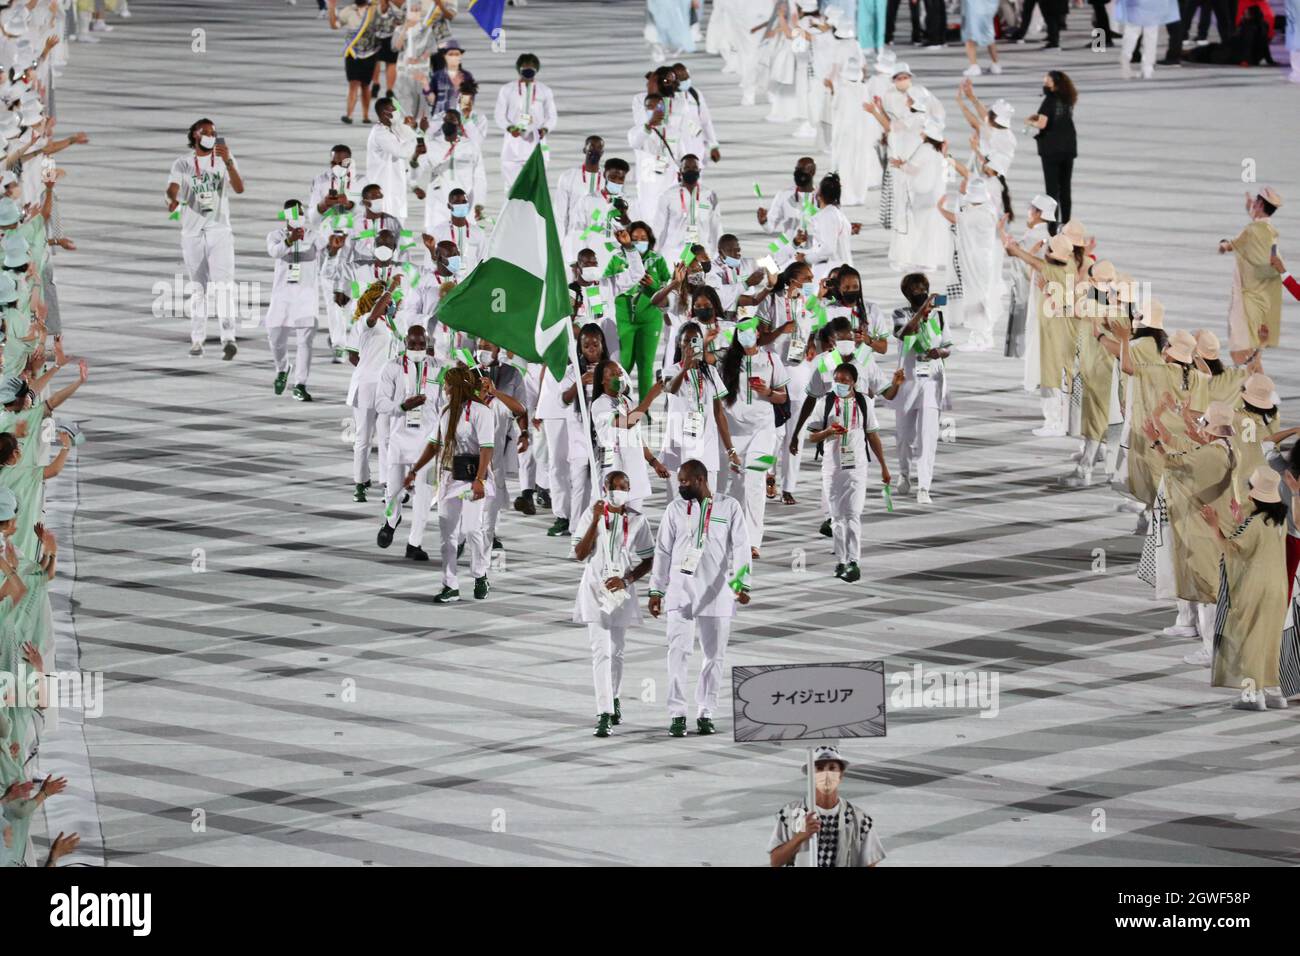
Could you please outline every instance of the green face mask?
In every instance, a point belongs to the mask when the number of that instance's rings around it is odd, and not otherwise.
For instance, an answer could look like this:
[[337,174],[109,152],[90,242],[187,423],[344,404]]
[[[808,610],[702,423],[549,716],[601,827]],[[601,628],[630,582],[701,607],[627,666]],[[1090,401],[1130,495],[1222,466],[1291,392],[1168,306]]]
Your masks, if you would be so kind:
[[608,389],[611,394],[617,395],[621,393],[622,385],[620,378],[614,378],[610,380]]

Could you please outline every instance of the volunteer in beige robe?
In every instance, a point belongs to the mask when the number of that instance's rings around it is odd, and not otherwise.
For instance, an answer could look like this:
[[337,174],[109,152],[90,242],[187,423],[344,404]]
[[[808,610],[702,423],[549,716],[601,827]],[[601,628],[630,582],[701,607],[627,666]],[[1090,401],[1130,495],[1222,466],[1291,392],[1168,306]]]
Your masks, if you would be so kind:
[[1279,344],[1281,309],[1281,276],[1271,267],[1271,257],[1277,246],[1279,233],[1271,221],[1272,212],[1281,205],[1281,196],[1267,187],[1254,197],[1247,194],[1247,211],[1253,221],[1234,239],[1220,241],[1219,253],[1233,252],[1236,257],[1228,319],[1229,343],[1235,362],[1241,363],[1252,349],[1274,347]]
[[1284,542],[1286,506],[1281,502],[1278,474],[1265,467],[1251,474],[1247,513],[1226,537],[1222,531],[1221,515],[1207,507],[1201,516],[1223,556],[1211,686],[1236,688],[1242,692],[1236,707],[1259,710],[1287,706],[1279,688],[1282,635],[1289,605]]
[[1002,235],[1004,247],[1009,255],[1023,262],[1038,275],[1033,279],[1039,289],[1037,315],[1028,319],[1038,323],[1039,359],[1039,382],[1044,424],[1032,432],[1038,437],[1060,437],[1067,433],[1068,411],[1063,401],[1062,385],[1072,361],[1073,345],[1071,320],[1073,313],[1070,292],[1072,283],[1073,261],[1072,244],[1064,235],[1052,236],[1044,258],[1032,255],[1013,242],[1003,228]]

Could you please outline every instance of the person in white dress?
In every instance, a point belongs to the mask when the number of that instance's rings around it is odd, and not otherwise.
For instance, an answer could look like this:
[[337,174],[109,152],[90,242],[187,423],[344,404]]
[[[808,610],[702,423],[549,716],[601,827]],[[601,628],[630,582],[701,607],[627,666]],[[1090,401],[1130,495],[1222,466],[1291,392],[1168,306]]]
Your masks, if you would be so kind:
[[190,356],[202,356],[210,305],[215,306],[225,360],[231,360],[236,353],[236,315],[233,306],[234,245],[229,210],[229,193],[243,194],[244,183],[224,137],[218,137],[212,120],[200,119],[189,127],[187,136],[192,152],[179,157],[172,164],[165,193],[168,210],[180,220],[182,254],[188,282],[198,285],[199,293],[190,297],[191,341]]
[[410,165],[419,145],[414,119],[410,117],[399,117],[392,99],[384,96],[376,102],[376,123],[372,126],[367,142],[366,169],[365,178],[366,184],[376,184],[382,189],[386,204],[384,210],[405,223],[408,211],[408,188]]
[[685,737],[687,730],[686,686],[689,660],[697,637],[704,657],[695,690],[696,734],[707,735],[717,732],[713,720],[725,672],[725,654],[736,606],[750,603],[751,551],[743,510],[737,501],[725,495],[713,495],[708,480],[708,468],[693,458],[682,463],[677,474],[677,494],[667,509],[658,530],[650,587],[649,610],[655,619],[666,613],[668,653],[668,681],[667,700],[671,737]]
[[504,132],[500,157],[504,192],[508,195],[522,167],[538,144],[542,144],[544,156],[549,148],[546,143],[547,134],[557,129],[558,117],[552,91],[547,85],[536,78],[540,68],[540,59],[532,53],[523,53],[517,58],[516,65],[518,80],[503,85],[498,94],[495,110],[495,125]]
[[[1023,389],[1037,393],[1040,373],[1039,362],[1036,295],[1038,291],[1032,270],[1020,260],[1013,260],[1010,266],[1010,301],[1006,353],[1010,357],[1023,356]],[[1050,224],[1056,220],[1056,201],[1048,196],[1040,194],[1034,196],[1028,208],[1024,230],[1016,241],[1022,250],[1036,256],[1040,256],[1050,238]]]
[[947,196],[940,196],[939,209],[945,220],[956,225],[956,249],[962,285],[963,320],[971,335],[963,349],[970,351],[989,351],[994,347],[993,330],[997,317],[1002,314],[1003,287],[1002,272],[1005,256],[998,234],[1000,216],[985,179],[975,179],[968,184],[957,213],[950,212],[944,204]]
[[442,588],[433,600],[437,605],[460,601],[457,551],[460,538],[465,539],[470,556],[470,568],[474,581],[474,598],[484,600],[491,589],[487,574],[490,552],[484,521],[485,499],[494,489],[490,477],[496,434],[496,417],[482,401],[486,393],[483,379],[473,370],[458,366],[446,371],[443,382],[444,406],[438,424],[417,461],[411,466],[404,481],[407,490],[413,488],[423,468],[436,458],[439,533],[441,542]]
[[269,232],[266,241],[268,255],[274,260],[274,277],[270,301],[263,318],[276,370],[273,388],[276,395],[282,394],[286,386],[290,370],[288,343],[291,331],[296,339],[296,357],[293,366],[295,380],[292,395],[299,401],[311,402],[312,398],[306,387],[311,369],[312,345],[316,329],[319,305],[318,273],[324,254],[324,238],[317,228],[310,226],[302,203],[291,199],[284,208],[285,225]]
[[865,204],[871,190],[879,186],[881,169],[877,146],[883,133],[878,122],[863,110],[869,88],[863,77],[866,66],[864,54],[852,30],[845,32],[842,24],[835,28],[835,65],[827,80],[832,101],[831,137],[830,142],[831,168],[839,174],[843,190],[842,202],[850,207]]
[[899,214],[895,216],[889,254],[890,267],[899,272],[935,272],[947,262],[951,251],[949,226],[938,209],[938,201],[944,190],[946,144],[942,125],[930,117],[922,126],[922,136],[909,153],[891,158],[890,163],[899,175],[896,181],[896,192],[901,193],[902,202]]
[[597,711],[596,737],[606,737],[622,719],[620,699],[627,629],[642,622],[635,582],[651,571],[656,543],[649,524],[632,495],[629,477],[620,470],[612,470],[605,475],[603,495],[578,519],[574,557],[585,564],[573,612],[573,623],[586,624],[592,653],[592,669]]

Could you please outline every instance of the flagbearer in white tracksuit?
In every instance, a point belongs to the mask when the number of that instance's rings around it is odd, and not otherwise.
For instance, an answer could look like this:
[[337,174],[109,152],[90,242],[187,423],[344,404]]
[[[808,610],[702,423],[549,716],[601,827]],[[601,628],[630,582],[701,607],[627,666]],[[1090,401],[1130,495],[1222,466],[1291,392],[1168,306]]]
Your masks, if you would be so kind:
[[285,226],[271,231],[267,237],[267,254],[275,261],[273,286],[268,307],[263,319],[276,369],[274,392],[278,395],[283,393],[289,377],[288,339],[291,330],[296,338],[295,383],[293,389],[294,398],[301,401],[313,401],[306,387],[311,366],[312,344],[316,330],[319,303],[318,282],[319,267],[324,255],[324,239],[317,229],[307,226],[303,205],[295,199],[285,204]]
[[[441,371],[427,350],[427,336],[424,326],[414,324],[407,328],[404,353],[384,366],[376,389],[375,408],[379,415],[386,416],[390,422],[385,517],[376,539],[380,548],[389,547],[401,518],[404,479],[411,465],[418,460],[428,444],[441,411]],[[413,517],[404,556],[410,560],[427,561],[428,557],[422,546],[423,535],[431,510],[432,488],[427,466],[419,470],[412,496]]]
[[824,413],[820,421],[810,427],[809,442],[823,443],[822,471],[823,495],[831,520],[836,563],[834,576],[851,584],[862,577],[858,564],[861,554],[861,516],[866,497],[868,448],[880,465],[882,483],[887,486],[891,479],[879,437],[873,399],[857,389],[858,373],[854,363],[844,362],[835,368],[832,393],[826,396]]
[[727,390],[723,404],[733,448],[740,463],[723,472],[725,491],[741,503],[746,519],[753,557],[757,558],[762,545],[766,500],[766,473],[774,466],[778,439],[774,408],[786,402],[789,376],[785,366],[770,352],[757,347],[758,319],[754,317],[739,323],[735,329],[735,337],[720,361],[723,383]]
[[538,144],[542,144],[544,159],[549,150],[546,140],[547,134],[554,131],[558,120],[552,91],[547,85],[535,79],[540,67],[540,59],[532,53],[523,53],[515,61],[519,80],[504,85],[499,92],[495,108],[495,123],[504,133],[500,157],[503,179],[503,190],[507,196],[528,158]]
[[421,470],[436,457],[438,480],[438,509],[443,587],[433,600],[437,605],[459,601],[457,548],[461,536],[467,540],[476,599],[485,599],[490,591],[488,576],[489,549],[484,524],[485,498],[494,491],[490,475],[496,432],[496,417],[481,400],[487,393],[483,378],[474,370],[458,366],[446,370],[443,382],[444,408],[439,417],[439,423],[420,456],[408,471],[404,483],[408,489],[413,488]]
[[[188,280],[198,285],[203,302],[191,297],[191,355],[201,355],[207,329],[208,303],[215,302],[225,359],[231,359],[236,353],[236,314],[229,299],[233,297],[234,244],[229,214],[229,191],[242,195],[244,183],[227,145],[219,140],[211,120],[200,120],[190,127],[188,137],[194,153],[184,155],[173,162],[166,191],[168,209],[174,214],[179,213],[182,253]],[[223,288],[229,290],[229,295],[223,295]]]
[[655,546],[649,523],[632,502],[628,475],[614,469],[605,478],[606,491],[599,500],[579,518],[575,532],[578,537],[574,553],[577,560],[586,562],[576,600],[573,621],[587,625],[592,654],[593,678],[598,716],[595,737],[609,737],[610,727],[621,723],[620,695],[627,628],[642,622],[635,582],[651,571]]
[[725,654],[736,604],[749,604],[750,544],[744,515],[739,503],[727,495],[714,496],[709,487],[705,465],[693,459],[683,463],[677,471],[678,495],[669,505],[659,528],[652,573],[649,610],[655,618],[667,612],[669,733],[675,737],[686,736],[686,688],[688,663],[697,635],[704,658],[695,691],[697,734],[714,734],[713,717],[725,671]]
[[928,283],[924,275],[917,273],[905,276],[902,285],[910,304],[910,308],[899,310],[900,367],[906,377],[894,399],[899,472],[901,477],[897,491],[900,496],[910,494],[914,477],[917,504],[929,504],[940,429],[940,412],[952,409],[946,379],[945,361],[950,353],[942,312],[934,308],[935,297],[930,295]]

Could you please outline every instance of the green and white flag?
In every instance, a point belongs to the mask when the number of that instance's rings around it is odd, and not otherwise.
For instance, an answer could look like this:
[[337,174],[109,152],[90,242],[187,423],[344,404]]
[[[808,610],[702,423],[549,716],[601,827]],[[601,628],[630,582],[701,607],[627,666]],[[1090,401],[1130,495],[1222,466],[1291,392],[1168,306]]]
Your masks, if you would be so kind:
[[440,302],[436,317],[449,327],[486,340],[531,362],[543,362],[557,379],[563,378],[568,362],[569,297],[568,274],[554,218],[542,154],[536,147],[519,175],[489,237],[480,263]]

